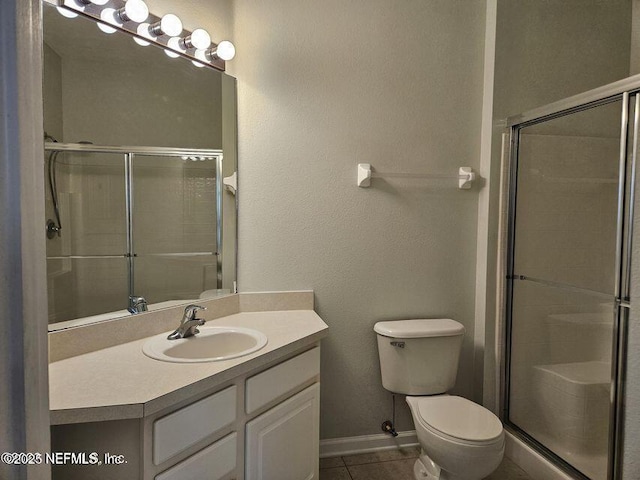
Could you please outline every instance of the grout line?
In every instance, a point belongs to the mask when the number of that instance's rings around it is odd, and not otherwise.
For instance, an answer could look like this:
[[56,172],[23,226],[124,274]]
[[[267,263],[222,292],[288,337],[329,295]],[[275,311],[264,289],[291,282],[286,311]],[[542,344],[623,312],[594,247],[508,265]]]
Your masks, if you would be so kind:
[[[350,480],[353,480],[353,477],[349,469],[349,465],[348,467],[346,464],[345,462],[345,467],[347,470],[348,475]],[[343,461],[344,463],[344,458],[341,457]]]

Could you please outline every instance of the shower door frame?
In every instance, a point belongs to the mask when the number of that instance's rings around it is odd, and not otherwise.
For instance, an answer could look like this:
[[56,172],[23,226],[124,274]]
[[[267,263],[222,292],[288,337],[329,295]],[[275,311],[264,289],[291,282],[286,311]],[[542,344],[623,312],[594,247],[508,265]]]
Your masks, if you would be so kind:
[[[570,464],[509,420],[513,283],[516,279],[514,270],[519,133],[522,128],[617,101],[622,102],[620,141],[618,200],[616,228],[616,266],[615,293],[610,299],[614,301],[615,307],[612,340],[609,446],[607,472],[607,480],[621,479],[622,436],[626,356],[630,300],[629,295],[633,223],[633,207],[635,190],[636,161],[640,120],[640,74],[632,77],[507,118],[506,124],[509,136],[507,174],[508,178],[506,220],[506,257],[498,275],[506,280],[503,290],[505,300],[503,316],[501,370],[500,414],[503,421],[514,435],[565,471],[580,479],[589,479]],[[634,117],[630,123],[629,112],[634,112]]]
[[[223,210],[222,206],[223,178],[223,150],[207,149],[198,149],[163,147],[133,146],[107,146],[88,144],[53,142],[46,141],[44,147],[46,152],[54,151],[76,153],[102,153],[123,155],[125,175],[126,241],[127,252],[123,255],[127,259],[128,273],[128,289],[130,297],[135,295],[134,272],[135,255],[134,248],[133,223],[133,159],[136,155],[143,156],[184,157],[211,157],[215,160],[216,183],[216,252],[210,252],[216,256],[216,280],[217,288],[222,288],[222,230]],[[202,252],[193,252],[198,255]],[[177,254],[184,255],[189,252]]]

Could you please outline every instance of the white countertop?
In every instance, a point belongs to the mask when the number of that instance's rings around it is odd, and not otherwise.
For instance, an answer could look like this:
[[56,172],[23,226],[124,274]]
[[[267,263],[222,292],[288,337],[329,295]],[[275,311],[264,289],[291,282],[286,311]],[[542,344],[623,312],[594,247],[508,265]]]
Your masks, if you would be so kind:
[[327,334],[328,327],[313,310],[290,310],[284,311],[250,312],[238,313],[207,322],[210,326],[232,326],[253,328],[262,332],[268,337],[268,344],[259,351],[240,358],[207,363],[173,363],[155,360],[144,355],[141,349],[147,338],[60,360],[49,365],[51,424],[59,424],[137,418],[151,414],[259,367],[280,357],[317,342]]

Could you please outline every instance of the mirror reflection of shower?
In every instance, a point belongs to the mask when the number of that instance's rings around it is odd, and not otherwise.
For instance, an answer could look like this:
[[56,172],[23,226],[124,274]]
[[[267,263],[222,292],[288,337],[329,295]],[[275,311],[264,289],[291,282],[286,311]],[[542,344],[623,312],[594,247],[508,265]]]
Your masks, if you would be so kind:
[[[48,219],[46,225],[46,235],[48,239],[52,239],[57,236],[60,237],[62,228],[58,197],[57,176],[56,166],[58,157],[61,151],[52,150],[49,154],[47,167],[49,188],[55,216],[55,221],[52,219]],[[58,144],[58,140],[45,132],[44,137],[45,141],[50,141]],[[92,142],[86,141],[79,141],[78,144],[92,144]]]
[[57,228],[55,205],[64,231],[60,236],[54,229],[54,239],[47,241],[47,270],[49,309],[49,321],[65,329],[78,319],[95,321],[129,315],[131,306],[138,313],[129,298],[142,297],[151,306],[171,302],[195,302],[203,293],[209,296],[222,290],[222,203],[223,199],[222,170],[222,152],[217,150],[65,143],[57,133],[58,142],[47,140],[44,146],[43,176],[46,187],[46,215]]

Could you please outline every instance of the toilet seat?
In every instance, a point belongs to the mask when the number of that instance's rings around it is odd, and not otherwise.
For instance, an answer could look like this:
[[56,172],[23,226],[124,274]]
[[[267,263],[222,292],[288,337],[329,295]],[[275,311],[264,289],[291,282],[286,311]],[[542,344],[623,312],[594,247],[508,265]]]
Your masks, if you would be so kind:
[[434,434],[454,442],[470,445],[484,445],[494,443],[502,440],[503,428],[501,422],[493,413],[481,406],[462,397],[445,395],[426,397],[417,397],[417,418],[422,426]]

